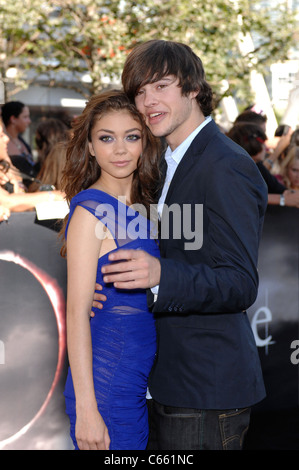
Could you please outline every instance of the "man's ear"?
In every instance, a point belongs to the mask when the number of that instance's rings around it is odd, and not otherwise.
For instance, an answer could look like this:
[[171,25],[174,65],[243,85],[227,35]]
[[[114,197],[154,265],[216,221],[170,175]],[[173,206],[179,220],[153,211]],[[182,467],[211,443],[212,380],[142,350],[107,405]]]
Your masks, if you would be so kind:
[[89,151],[92,156],[95,156],[95,153],[93,147],[92,142],[90,142],[88,143],[89,149]]
[[191,99],[195,99],[199,93],[200,90],[194,90],[190,92],[189,96]]

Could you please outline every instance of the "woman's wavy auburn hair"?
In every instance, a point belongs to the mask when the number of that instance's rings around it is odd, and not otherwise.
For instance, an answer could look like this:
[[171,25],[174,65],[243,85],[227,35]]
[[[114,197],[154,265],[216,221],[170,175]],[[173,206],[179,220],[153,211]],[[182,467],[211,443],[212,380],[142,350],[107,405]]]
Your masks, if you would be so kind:
[[[135,121],[141,125],[142,129],[142,141],[143,147],[142,154],[138,161],[137,169],[134,171],[131,193],[131,204],[138,203],[144,205],[149,212],[150,204],[156,203],[156,195],[159,188],[160,179],[159,164],[159,159],[161,151],[160,144],[160,140],[153,136],[149,129],[147,128],[143,117],[132,103],[124,92],[119,90],[109,90],[93,96],[88,101],[82,114],[76,118],[72,126],[71,138],[67,146],[66,155],[66,161],[61,181],[61,188],[65,193],[67,202],[70,203],[71,199],[82,190],[86,189],[96,182],[99,178],[101,173],[101,169],[95,157],[90,154],[89,149],[89,144],[91,141],[91,132],[97,120],[107,113],[125,111],[129,113]],[[64,219],[64,223],[60,233],[63,239],[68,216]],[[61,255],[65,256],[65,245],[61,251]]]

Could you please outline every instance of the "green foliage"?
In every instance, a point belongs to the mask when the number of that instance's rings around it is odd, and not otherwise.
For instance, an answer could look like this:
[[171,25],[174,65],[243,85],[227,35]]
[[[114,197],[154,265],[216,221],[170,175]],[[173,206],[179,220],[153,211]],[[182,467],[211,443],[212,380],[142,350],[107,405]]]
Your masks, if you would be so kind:
[[[258,0],[185,0],[178,2],[174,0],[147,0],[140,4],[136,1],[120,0],[55,0],[50,2],[39,0],[0,0],[0,26],[2,33],[0,40],[3,52],[0,56],[0,69],[3,79],[8,67],[16,64],[19,71],[18,79],[28,84],[28,77],[35,77],[41,74],[48,76],[48,84],[53,85],[62,81],[62,72],[68,72],[72,77],[68,84],[87,96],[98,91],[106,85],[108,79],[119,80],[124,62],[128,53],[137,43],[156,38],[179,41],[189,44],[202,59],[208,80],[214,89],[217,101],[226,95],[247,96],[250,70],[256,69],[263,73],[271,63],[286,59],[292,44],[295,27],[294,19],[287,11],[287,2],[283,2],[272,11],[262,8]],[[249,33],[254,40],[254,47],[243,50],[244,39]],[[91,82],[82,84],[81,77],[88,72]]]

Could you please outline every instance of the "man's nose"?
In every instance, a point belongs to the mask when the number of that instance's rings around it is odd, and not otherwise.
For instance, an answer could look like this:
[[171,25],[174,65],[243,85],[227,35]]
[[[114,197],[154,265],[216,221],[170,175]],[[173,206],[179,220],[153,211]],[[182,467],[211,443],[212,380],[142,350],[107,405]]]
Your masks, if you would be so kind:
[[157,104],[158,102],[157,96],[156,95],[153,91],[149,90],[148,90],[144,92],[144,106],[147,107],[151,107]]

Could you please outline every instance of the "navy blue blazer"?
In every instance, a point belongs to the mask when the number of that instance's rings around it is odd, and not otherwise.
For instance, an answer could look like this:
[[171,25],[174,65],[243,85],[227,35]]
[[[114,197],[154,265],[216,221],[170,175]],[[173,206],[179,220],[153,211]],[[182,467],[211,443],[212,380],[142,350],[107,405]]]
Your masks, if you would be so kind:
[[[265,392],[259,358],[246,310],[256,300],[258,285],[258,275],[257,271],[258,249],[267,202],[267,189],[261,174],[250,156],[239,146],[220,132],[213,120],[203,128],[194,140],[178,166],[168,191],[163,212],[160,246],[161,256],[161,277],[158,297],[153,307],[157,320],[157,357],[150,376],[149,389],[153,398],[163,405],[207,409],[228,409],[246,407],[258,402],[265,397]],[[196,229],[193,246],[191,236]]]

